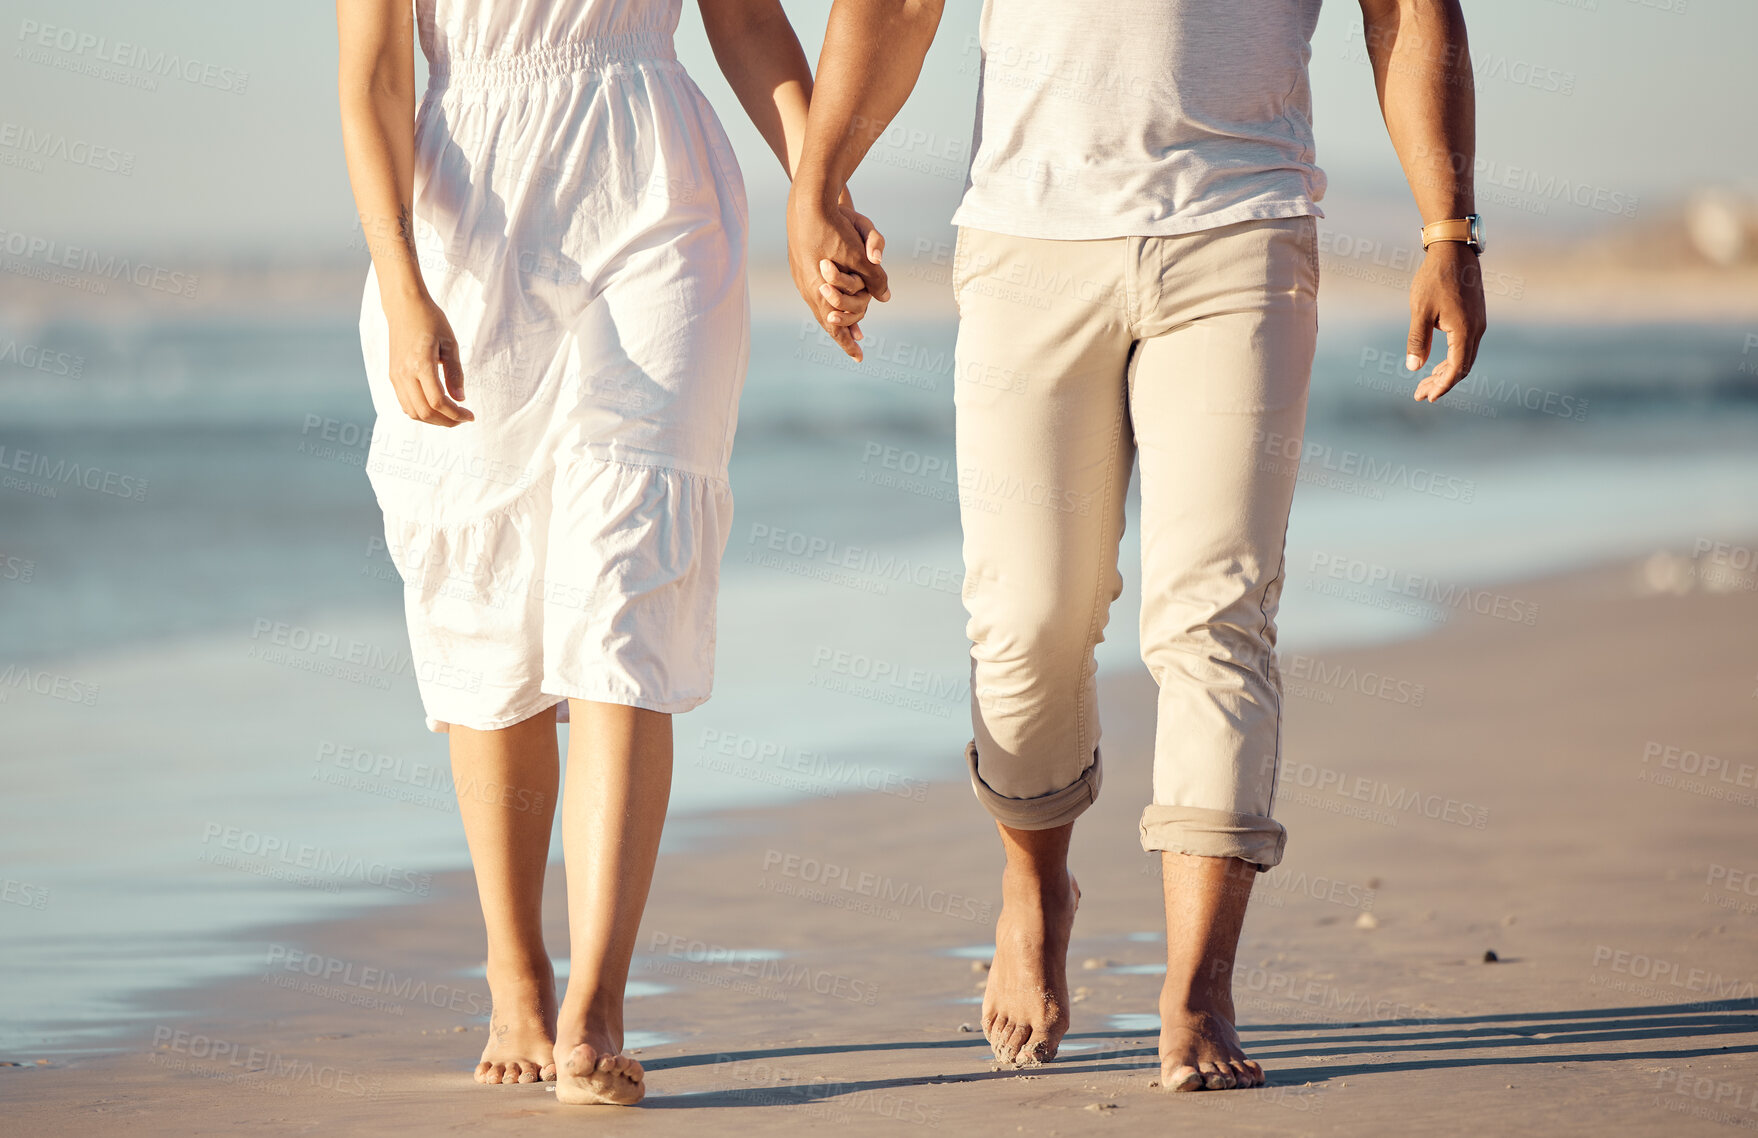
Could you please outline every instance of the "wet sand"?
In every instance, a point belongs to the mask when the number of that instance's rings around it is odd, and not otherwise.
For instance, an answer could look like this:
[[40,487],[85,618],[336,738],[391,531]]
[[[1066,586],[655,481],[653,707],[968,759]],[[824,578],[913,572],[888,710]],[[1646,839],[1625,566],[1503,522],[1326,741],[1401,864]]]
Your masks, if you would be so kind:
[[[1289,698],[1278,814],[1291,829],[1285,865],[1259,879],[1235,981],[1245,1043],[1272,1080],[1266,1089],[1167,1096],[1156,1089],[1154,1006],[1163,954],[1156,863],[1137,846],[1135,820],[1147,796],[1153,698],[1147,676],[1111,677],[1105,689],[1105,794],[1078,827],[1073,863],[1085,893],[1072,948],[1073,1028],[1056,1063],[1028,1071],[995,1070],[975,1021],[998,892],[998,852],[986,817],[961,781],[676,820],[642,930],[627,1023],[649,1073],[648,1101],[637,1109],[561,1107],[548,1086],[482,1087],[470,1081],[488,1012],[473,888],[465,875],[436,877],[432,899],[332,923],[262,929],[238,943],[263,961],[249,978],[160,996],[123,1053],[82,1057],[0,1056],[5,1132],[22,1134],[403,1133],[820,1134],[1193,1132],[1224,1134],[1732,1134],[1758,1128],[1758,598],[1749,573],[1721,592],[1655,590],[1689,578],[1628,565],[1493,589],[1533,623],[1460,612],[1424,640],[1282,661]],[[548,885],[550,945],[565,946],[559,864]],[[959,770],[960,737],[947,738],[947,772]]]

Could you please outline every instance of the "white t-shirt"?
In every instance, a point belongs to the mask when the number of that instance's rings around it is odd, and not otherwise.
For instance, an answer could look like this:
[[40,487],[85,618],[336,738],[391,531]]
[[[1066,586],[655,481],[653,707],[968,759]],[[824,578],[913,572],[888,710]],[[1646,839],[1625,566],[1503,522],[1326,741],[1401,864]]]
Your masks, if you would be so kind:
[[1327,180],[1315,162],[1307,62],[1322,0],[984,0],[979,36],[966,40],[966,58],[980,69],[977,117],[967,188],[953,223],[1025,237],[1076,239],[1179,234],[1254,219],[1317,215]]

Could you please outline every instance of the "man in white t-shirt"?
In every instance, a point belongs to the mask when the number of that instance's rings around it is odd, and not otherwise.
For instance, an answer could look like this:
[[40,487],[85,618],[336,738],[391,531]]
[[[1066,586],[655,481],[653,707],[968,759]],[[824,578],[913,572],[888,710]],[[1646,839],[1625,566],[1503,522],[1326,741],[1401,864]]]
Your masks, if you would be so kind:
[[[1122,582],[1116,562],[1131,467],[1141,464],[1142,654],[1160,688],[1152,797],[1139,823],[1143,848],[1161,855],[1167,923],[1168,972],[1159,1003],[1161,1086],[1183,1091],[1262,1085],[1264,1072],[1239,1046],[1231,990],[1234,955],[1254,875],[1279,863],[1287,833],[1271,815],[1281,757],[1281,687],[1275,661],[1275,616],[1285,568],[1283,551],[1317,330],[1317,221],[1326,180],[1315,162],[1307,65],[1321,0],[984,0],[976,130],[951,279],[961,318],[955,360],[956,441],[972,663],[973,737],[965,752],[973,791],[995,819],[1008,862],[982,1024],[997,1058],[1021,1064],[1052,1059],[1069,1022],[1065,958],[1079,892],[1066,867],[1074,820],[1096,799],[1101,773],[1094,651]],[[1382,111],[1423,219],[1426,256],[1412,283],[1408,370],[1424,365],[1436,327],[1446,333],[1447,357],[1414,391],[1431,403],[1467,375],[1486,324],[1479,266],[1483,230],[1473,211],[1474,91],[1459,0],[1359,0]],[[826,330],[855,359],[868,300],[889,298],[886,277],[837,203],[850,175],[912,89],[941,14],[940,0],[835,0],[789,206],[790,259],[796,284]]]

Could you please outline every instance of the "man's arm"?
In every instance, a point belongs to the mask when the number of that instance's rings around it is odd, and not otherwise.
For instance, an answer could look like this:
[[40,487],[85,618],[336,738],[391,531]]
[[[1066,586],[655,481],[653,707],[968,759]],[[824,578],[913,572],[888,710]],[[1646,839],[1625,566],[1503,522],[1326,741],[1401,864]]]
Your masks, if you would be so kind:
[[[1361,0],[1367,48],[1385,123],[1425,224],[1474,214],[1475,94],[1465,24],[1458,0]],[[1412,283],[1407,370],[1416,371],[1428,360],[1435,327],[1447,335],[1447,358],[1416,387],[1415,399],[1434,402],[1469,373],[1487,324],[1478,254],[1459,241],[1431,244]]]
[[867,256],[856,228],[837,207],[847,180],[912,91],[942,13],[943,0],[834,0],[818,66],[803,150],[790,195],[788,209],[789,259],[794,282],[823,327],[846,353],[858,360],[862,352],[848,329],[851,314],[838,307],[841,294],[862,281],[875,299],[890,299],[885,272]]

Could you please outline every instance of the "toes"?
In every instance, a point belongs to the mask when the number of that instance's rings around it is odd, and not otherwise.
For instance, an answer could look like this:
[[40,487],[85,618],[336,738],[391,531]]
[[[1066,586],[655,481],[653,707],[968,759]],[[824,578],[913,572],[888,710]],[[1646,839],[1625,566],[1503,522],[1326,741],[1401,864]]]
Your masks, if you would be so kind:
[[495,1063],[488,1063],[482,1078],[482,1082],[493,1085],[501,1083],[503,1070],[502,1065]]
[[990,1049],[1001,1062],[1013,1062],[1013,1055],[1007,1054],[1007,1040],[1013,1036],[1013,1024],[1003,1015],[998,1015],[988,1022],[988,1027],[984,1027],[983,1032],[990,1042]]
[[1035,1030],[1023,1048],[1022,1061],[1049,1062],[1055,1058],[1059,1044],[1042,1030]]
[[551,1082],[556,1081],[557,1075],[557,1066],[553,1061],[542,1066],[539,1072],[540,1081]]
[[1240,1087],[1256,1087],[1263,1085],[1264,1077],[1261,1068],[1255,1063],[1247,1059],[1232,1060],[1232,1066],[1236,1079],[1236,1085]]
[[520,1073],[518,1081],[522,1083],[535,1083],[541,1081],[541,1065],[535,1061],[527,1060],[520,1063]]
[[1170,1075],[1163,1078],[1162,1084],[1165,1089],[1177,1092],[1195,1091],[1204,1088],[1204,1076],[1195,1068],[1185,1064],[1174,1069]]
[[1032,1030],[1029,1024],[1015,1025],[1009,1036],[1007,1043],[1009,1054],[1009,1062],[1020,1063],[1027,1061],[1028,1056],[1024,1049],[1031,1037]]
[[487,1080],[487,1076],[493,1065],[486,1061],[483,1061],[478,1064],[473,1073],[474,1080],[479,1083],[485,1083]]
[[1206,1089],[1215,1090],[1233,1089],[1238,1081],[1231,1069],[1216,1063],[1206,1062],[1201,1065],[1201,1071]]

